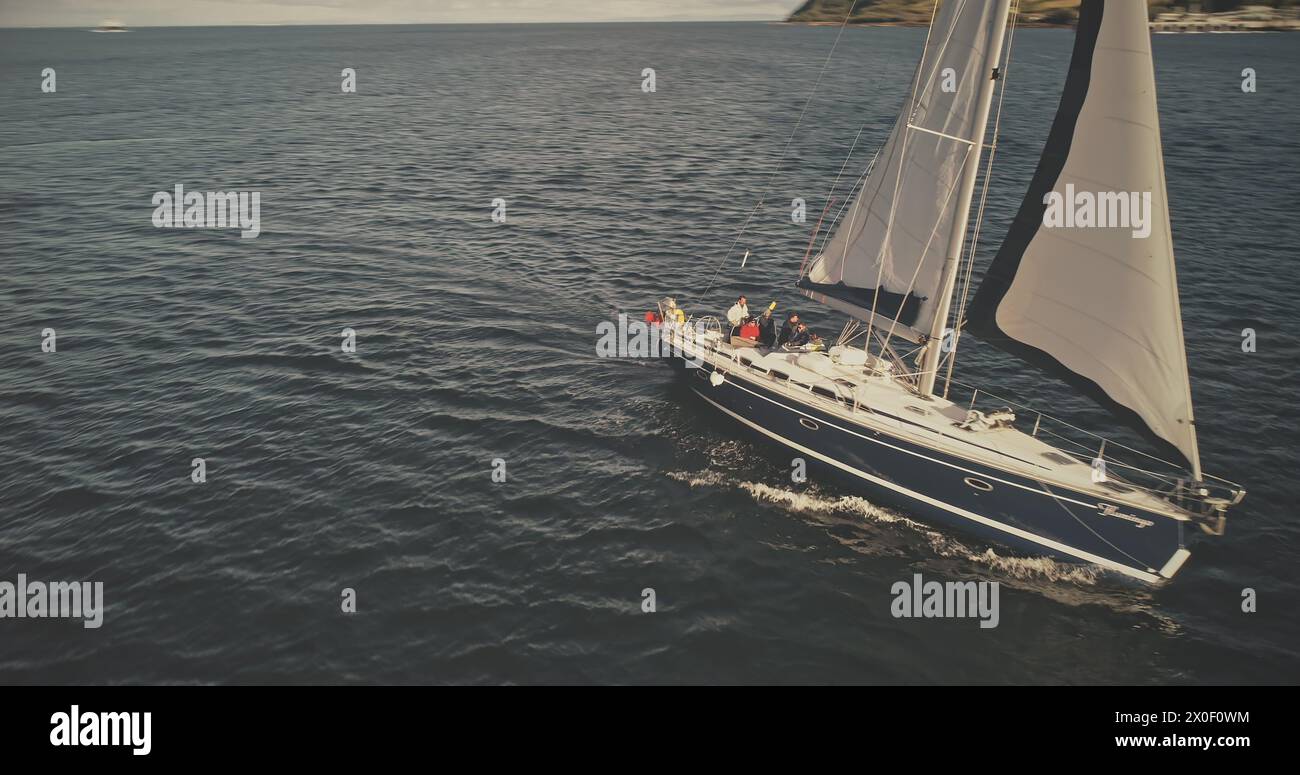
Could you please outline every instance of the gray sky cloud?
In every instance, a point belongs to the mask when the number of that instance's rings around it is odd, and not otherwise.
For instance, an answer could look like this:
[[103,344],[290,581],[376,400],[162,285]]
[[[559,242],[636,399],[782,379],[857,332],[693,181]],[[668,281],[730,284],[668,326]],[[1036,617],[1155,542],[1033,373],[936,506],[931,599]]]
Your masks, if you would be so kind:
[[92,27],[109,18],[120,20],[128,27],[155,26],[259,24],[475,23],[667,20],[771,20],[783,18],[797,4],[797,0],[0,0],[0,27],[61,26]]

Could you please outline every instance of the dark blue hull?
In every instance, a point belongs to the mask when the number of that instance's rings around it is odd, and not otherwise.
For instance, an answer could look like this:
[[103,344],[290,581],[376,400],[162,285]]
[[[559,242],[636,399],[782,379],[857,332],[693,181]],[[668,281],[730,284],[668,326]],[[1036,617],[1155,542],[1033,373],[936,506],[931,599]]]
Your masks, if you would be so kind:
[[697,394],[756,433],[804,455],[807,461],[855,487],[867,487],[876,499],[892,503],[932,524],[947,525],[1021,552],[1064,560],[1089,562],[1154,583],[1174,573],[1188,555],[1183,549],[1185,520],[1127,504],[1098,501],[1096,494],[1080,492],[948,453],[856,422],[817,406],[821,402],[810,395],[805,403],[737,373],[728,373],[722,385],[710,384],[711,365],[686,369],[681,360],[673,359],[674,366],[683,371]]

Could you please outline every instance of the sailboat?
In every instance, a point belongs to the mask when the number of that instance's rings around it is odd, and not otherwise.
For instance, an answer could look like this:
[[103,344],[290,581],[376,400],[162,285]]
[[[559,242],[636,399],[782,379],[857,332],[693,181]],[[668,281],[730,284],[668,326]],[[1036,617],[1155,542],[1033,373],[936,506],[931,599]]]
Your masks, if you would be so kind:
[[[800,293],[850,318],[834,346],[820,352],[734,345],[726,323],[679,308],[671,298],[659,301],[660,336],[696,394],[716,409],[816,467],[934,524],[956,527],[1018,552],[1090,564],[1153,584],[1173,578],[1189,557],[1192,534],[1223,535],[1227,511],[1246,495],[1243,487],[1203,472],[1198,450],[1175,270],[1146,6],[1132,0],[1083,0],[1062,98],[1026,196],[973,297],[969,293],[984,195],[971,218],[982,155],[996,148],[997,120],[990,138],[989,117],[1010,52],[1011,0],[944,0],[936,9],[910,93],[890,136],[835,217],[818,250],[815,231],[795,285]],[[1146,439],[1125,445],[953,378],[958,345],[966,332],[1060,379]],[[1094,210],[1061,220],[1050,204],[1086,202],[1078,192],[1095,192]],[[1134,211],[1147,202],[1146,225],[1132,229]]]

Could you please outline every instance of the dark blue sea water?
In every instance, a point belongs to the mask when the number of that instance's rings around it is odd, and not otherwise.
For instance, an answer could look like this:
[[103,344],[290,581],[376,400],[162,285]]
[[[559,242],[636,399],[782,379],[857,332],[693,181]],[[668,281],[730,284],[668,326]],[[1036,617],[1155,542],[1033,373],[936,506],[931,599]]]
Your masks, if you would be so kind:
[[[1205,467],[1250,489],[1222,539],[1200,542],[1174,584],[1154,590],[1086,569],[1029,559],[923,526],[834,485],[791,485],[785,461],[691,398],[662,364],[596,358],[596,325],[623,310],[638,315],[663,294],[696,300],[771,173],[837,30],[762,24],[147,29],[111,36],[76,30],[0,30],[0,579],[104,581],[105,626],[93,631],[69,621],[0,619],[0,681],[25,682],[710,682],[1247,683],[1300,681],[1300,528],[1295,508],[1296,255],[1300,152],[1297,38],[1284,35],[1155,36],[1154,45],[1184,318]],[[744,272],[725,272],[707,304],[721,308],[738,291],[795,305],[790,289],[812,225],[790,223],[791,198],[818,213],[860,127],[850,178],[886,136],[921,48],[923,29],[848,29],[742,248],[753,251]],[[1058,98],[1073,33],[1038,29],[1018,31],[981,254],[991,256],[1026,186]],[[933,579],[1001,582],[1001,624],[892,618],[890,585],[919,572]],[[151,195],[182,183],[189,190],[260,191],[262,234],[153,228]],[[1106,420],[1064,388],[966,338],[958,372],[1102,428]],[[357,69],[357,94],[339,92],[343,67]],[[192,458],[207,459],[207,483],[190,482]],[[1241,352],[1242,328],[1258,330],[1258,352]],[[1256,68],[1258,92],[1240,91],[1242,68]],[[41,93],[42,68],[56,68],[57,93]],[[342,328],[356,329],[357,353],[340,352]],[[41,329],[57,330],[57,353],[41,352]],[[641,590],[655,588],[658,612],[642,613]],[[356,590],[358,612],[341,612],[342,589]],[[808,309],[816,324],[837,331],[842,320]],[[1257,591],[1258,612],[1240,610],[1245,587]],[[508,481],[492,482],[492,459],[506,460]],[[491,220],[496,197],[507,200],[507,223]],[[640,90],[645,67],[656,69],[656,92]]]

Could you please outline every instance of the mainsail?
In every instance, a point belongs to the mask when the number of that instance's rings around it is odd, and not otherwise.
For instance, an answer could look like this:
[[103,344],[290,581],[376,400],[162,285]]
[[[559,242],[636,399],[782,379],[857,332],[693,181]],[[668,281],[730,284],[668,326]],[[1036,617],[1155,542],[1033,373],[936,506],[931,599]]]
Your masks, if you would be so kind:
[[[1070,382],[1162,447],[1184,458],[1199,481],[1200,471],[1173,255],[1146,4],[1132,0],[1082,0],[1073,54],[1060,106],[1028,193],[968,312],[968,331]],[[1066,225],[1059,225],[1048,201],[1067,210]]]
[[944,267],[955,230],[965,231],[966,214],[960,189],[970,156],[978,157],[988,112],[990,61],[996,62],[1006,24],[1006,3],[981,0],[945,0],[937,13],[907,101],[887,143],[857,197],[845,208],[837,229],[797,285],[804,295],[861,319],[871,320],[873,311],[879,324],[888,329],[897,320],[896,334],[915,342],[929,335],[936,317],[945,310]]

